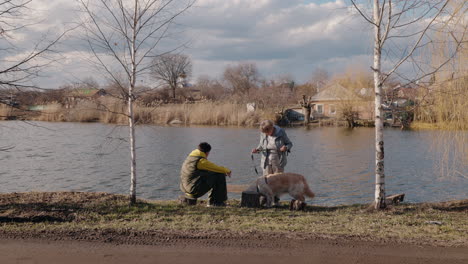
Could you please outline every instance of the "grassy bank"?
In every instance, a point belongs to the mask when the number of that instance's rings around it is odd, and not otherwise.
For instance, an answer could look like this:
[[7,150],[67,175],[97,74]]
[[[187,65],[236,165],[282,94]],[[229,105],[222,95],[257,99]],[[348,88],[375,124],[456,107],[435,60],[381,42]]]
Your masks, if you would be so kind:
[[468,200],[444,203],[424,204],[403,204],[380,212],[368,211],[366,205],[337,206],[332,207],[308,206],[306,212],[292,212],[288,210],[286,204],[279,208],[267,209],[239,208],[239,201],[231,200],[226,208],[207,208],[202,204],[190,207],[180,205],[174,201],[150,201],[140,200],[136,206],[129,206],[127,197],[102,193],[80,193],[76,192],[36,193],[23,193],[0,194],[0,235],[16,233],[48,233],[79,232],[96,233],[103,230],[107,232],[130,230],[143,233],[165,231],[183,232],[190,234],[212,232],[243,233],[248,232],[261,233],[285,233],[294,237],[351,237],[358,240],[388,240],[415,243],[468,246]]
[[468,129],[459,127],[456,123],[445,122],[433,123],[416,121],[418,122],[412,122],[410,126],[411,129],[420,130],[434,130],[453,131],[465,131]]
[[[263,119],[274,119],[274,109],[258,110],[254,112],[248,112],[245,105],[231,102],[202,102],[204,103],[184,104],[167,104],[151,107],[136,104],[134,111],[135,119],[138,124],[168,124],[172,122],[188,125],[206,125],[229,126],[253,126]],[[126,124],[128,120],[125,114],[127,106],[117,99],[109,98],[105,98],[98,101],[81,101],[72,107],[66,108],[60,104],[56,103],[45,105],[43,110],[29,113],[29,115],[24,118],[39,121],[64,122],[96,122],[120,124]]]

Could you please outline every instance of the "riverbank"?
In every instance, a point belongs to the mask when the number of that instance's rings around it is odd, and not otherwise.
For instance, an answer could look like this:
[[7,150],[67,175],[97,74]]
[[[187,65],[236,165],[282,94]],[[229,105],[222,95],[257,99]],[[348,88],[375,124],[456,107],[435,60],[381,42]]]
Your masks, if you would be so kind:
[[[148,106],[136,104],[134,108],[134,116],[136,124],[168,125],[166,124],[185,125],[235,126],[240,126],[251,127],[258,124],[262,119],[275,119],[275,109],[271,108],[252,111],[248,111],[245,105],[232,102],[202,102],[204,103],[181,104],[165,104],[157,106]],[[23,120],[57,122],[95,122],[115,124],[127,124],[128,118],[126,114],[126,105],[120,101],[113,98],[108,98],[98,101],[81,101],[72,107],[68,108],[58,103],[43,105],[34,110],[17,109],[0,104],[0,120]]]
[[450,131],[466,131],[466,128],[462,127],[457,123],[444,122],[434,123],[415,121],[417,122],[412,122],[410,126],[410,129],[417,130],[431,130]]
[[33,239],[95,241],[131,244],[150,244],[180,240],[201,241],[213,239],[218,240],[242,240],[247,238],[263,241],[289,239],[295,241],[314,239],[324,239],[338,241],[350,241],[456,247],[468,247],[468,200],[441,203],[403,204],[379,212],[369,211],[367,205],[359,205],[324,207],[311,205],[303,212],[290,212],[285,204],[278,208],[268,209],[258,209],[240,208],[238,200],[229,200],[227,208],[206,208],[204,203],[189,207],[181,205],[175,201],[157,201],[139,200],[135,206],[129,206],[127,196],[99,193],[65,192],[23,193],[0,194],[0,238],[17,239]]
[[[136,124],[155,125],[190,125],[256,127],[260,121],[265,119],[278,120],[280,107],[260,109],[249,112],[244,104],[229,102],[209,102],[186,104],[168,104],[153,106],[136,105],[134,111]],[[0,120],[21,120],[55,122],[97,122],[107,124],[117,124],[122,125],[127,124],[128,119],[125,113],[127,107],[122,102],[112,98],[107,98],[100,101],[81,101],[72,108],[67,108],[57,103],[45,105],[35,110],[18,109],[0,104]],[[411,122],[410,129],[418,130],[447,130],[460,129],[456,124],[444,123]],[[347,126],[347,121],[332,119],[313,120],[308,127],[337,126]],[[373,127],[375,122],[367,120],[356,120],[356,126]],[[295,121],[289,126],[303,126],[303,121]]]

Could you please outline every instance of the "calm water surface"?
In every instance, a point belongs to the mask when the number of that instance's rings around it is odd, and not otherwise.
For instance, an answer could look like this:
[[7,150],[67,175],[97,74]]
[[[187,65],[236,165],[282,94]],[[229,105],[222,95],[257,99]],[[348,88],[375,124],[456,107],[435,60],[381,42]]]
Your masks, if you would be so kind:
[[[127,134],[127,127],[103,124],[61,123],[2,121],[0,125],[0,147],[15,146],[10,151],[0,153],[0,192],[49,191],[67,190],[86,191],[98,191],[127,194],[129,187],[129,171],[128,144],[124,139]],[[137,192],[139,197],[154,199],[176,199],[180,193],[178,186],[180,166],[188,153],[201,141],[209,141],[213,147],[209,160],[232,169],[233,174],[229,184],[249,184],[256,176],[250,157],[250,149],[258,144],[259,134],[256,129],[205,127],[178,127],[138,126],[137,131]],[[304,174],[317,196],[314,203],[324,205],[366,203],[372,200],[374,189],[374,131],[371,127],[351,130],[344,128],[315,128],[307,130],[302,128],[289,128],[287,132],[294,145],[286,171]],[[440,137],[439,132],[433,131],[416,132],[387,129],[385,133],[386,185],[388,194],[404,192],[408,202],[439,201],[468,198],[468,166],[457,167],[455,176],[444,176],[437,167],[445,149],[434,147],[434,141]],[[256,155],[256,166],[259,171],[259,157]],[[230,198],[239,198],[239,194],[230,194]],[[454,143],[449,140],[446,146]]]

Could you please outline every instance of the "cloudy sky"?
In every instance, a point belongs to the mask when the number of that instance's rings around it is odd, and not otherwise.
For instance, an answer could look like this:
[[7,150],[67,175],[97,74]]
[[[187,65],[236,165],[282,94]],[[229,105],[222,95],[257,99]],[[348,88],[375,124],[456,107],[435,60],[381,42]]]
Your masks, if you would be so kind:
[[[220,77],[225,66],[243,62],[252,62],[256,63],[262,75],[267,78],[288,74],[300,82],[307,82],[315,68],[323,68],[333,74],[350,67],[367,67],[371,65],[371,28],[349,8],[349,1],[339,0],[306,1],[301,0],[198,0],[195,5],[178,20],[177,40],[188,45],[181,52],[190,56],[193,61],[193,81],[202,74],[215,78]],[[60,53],[59,63],[43,72],[44,77],[36,80],[41,86],[53,88],[68,82],[75,82],[82,78],[91,77],[102,80],[85,59],[88,52],[84,44],[74,34],[65,40],[57,49]],[[71,27],[77,22],[76,4],[75,0],[34,0],[31,6],[31,16],[41,19],[41,23],[30,27],[28,33],[16,37],[25,43],[33,43],[44,34],[58,32]],[[167,48],[175,43],[161,44],[161,49]],[[147,79],[142,81],[149,85],[151,81]]]

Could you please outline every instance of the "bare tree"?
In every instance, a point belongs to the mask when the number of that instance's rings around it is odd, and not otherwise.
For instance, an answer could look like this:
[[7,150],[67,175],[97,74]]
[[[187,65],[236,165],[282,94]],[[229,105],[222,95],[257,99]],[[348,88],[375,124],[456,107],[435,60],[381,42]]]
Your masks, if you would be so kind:
[[[413,84],[438,71],[455,56],[459,48],[461,41],[455,38],[448,40],[455,42],[455,47],[447,58],[437,65],[430,67],[422,61],[418,54],[432,41],[431,37],[436,31],[441,29],[437,27],[443,20],[450,19],[451,13],[446,11],[450,0],[381,0],[365,1],[351,0],[353,7],[367,23],[371,25],[374,31],[373,64],[371,68],[373,72],[375,97],[375,142],[376,146],[375,159],[375,196],[374,203],[376,209],[386,208],[385,196],[384,151],[383,122],[383,92],[382,87],[391,76],[396,75],[401,79]],[[403,65],[410,65],[414,70],[411,75],[399,70]],[[398,40],[407,43],[402,48],[397,46]],[[372,16],[366,14],[372,9]],[[385,61],[381,59],[386,54]]]
[[216,100],[222,98],[225,94],[226,90],[225,89],[218,80],[210,78],[209,76],[203,75],[198,78],[196,84],[196,88],[200,90],[201,94],[204,98],[212,100]]
[[[17,40],[14,35],[20,33],[29,26],[36,24],[36,22],[28,19],[24,11],[29,11],[28,6],[32,0],[4,0],[0,2],[0,88],[14,88],[18,89],[25,88],[38,88],[30,82],[38,76],[43,69],[54,60],[48,56],[54,53],[53,46],[67,33],[64,32],[52,40],[47,40],[48,36],[44,36],[39,40],[32,44],[32,48],[25,48],[17,45]],[[12,55],[17,55],[12,59],[7,57]]]
[[151,69],[152,77],[157,80],[170,87],[172,91],[172,96],[175,100],[176,96],[176,89],[181,86],[186,79],[191,76],[192,72],[192,63],[190,57],[186,55],[180,54],[164,54],[155,58],[154,58],[152,67]]
[[316,68],[312,73],[310,81],[311,84],[315,86],[317,91],[319,91],[327,82],[330,78],[329,73],[325,70],[321,68]]
[[235,94],[244,95],[248,95],[251,90],[256,88],[258,84],[259,80],[259,73],[256,64],[252,63],[240,63],[235,66],[227,66],[223,74],[223,77]]
[[304,115],[304,124],[305,126],[309,124],[310,120],[311,110],[313,106],[312,102],[311,101],[311,97],[306,98],[308,97],[305,95],[303,95],[303,99],[298,103],[301,105]]
[[437,163],[435,169],[439,171],[441,176],[445,178],[457,178],[468,179],[468,175],[461,168],[468,166],[468,138],[465,133],[468,129],[468,94],[468,41],[466,38],[464,28],[468,23],[468,2],[465,0],[452,0],[449,5],[449,9],[452,16],[444,21],[444,28],[451,28],[451,30],[440,31],[437,35],[428,51],[432,58],[432,62],[436,65],[450,55],[448,52],[452,49],[451,45],[443,40],[452,38],[456,38],[463,43],[456,57],[440,71],[431,76],[430,84],[427,88],[419,89],[419,94],[423,100],[418,101],[415,111],[415,120],[428,123],[438,128],[442,128],[440,135],[432,143],[434,147],[442,150],[441,155],[437,157]]
[[98,66],[107,74],[108,78],[114,81],[125,93],[127,105],[127,112],[129,131],[130,159],[130,176],[131,180],[130,191],[130,201],[133,205],[136,201],[136,183],[137,179],[136,170],[135,125],[134,112],[135,90],[137,79],[141,76],[149,73],[152,65],[151,60],[160,55],[156,53],[156,49],[166,37],[175,19],[193,5],[194,0],[179,1],[171,0],[134,0],[130,1],[118,0],[96,0],[92,1],[82,0],[77,0],[84,15],[84,25],[88,44]]

